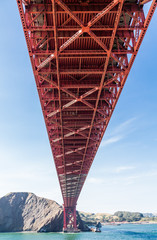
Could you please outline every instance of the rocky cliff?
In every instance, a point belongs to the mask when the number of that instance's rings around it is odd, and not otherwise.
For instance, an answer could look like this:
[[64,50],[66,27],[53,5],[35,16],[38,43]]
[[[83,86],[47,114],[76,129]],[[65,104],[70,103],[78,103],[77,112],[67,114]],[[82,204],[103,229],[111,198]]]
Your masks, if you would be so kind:
[[[0,232],[13,232],[24,231],[53,232],[57,232],[62,231],[63,225],[63,210],[61,206],[57,203],[55,201],[39,197],[32,193],[22,192],[24,193],[18,192],[20,193],[11,193],[1,198],[0,199]],[[77,220],[78,227],[83,231],[87,231],[88,229],[78,215]]]

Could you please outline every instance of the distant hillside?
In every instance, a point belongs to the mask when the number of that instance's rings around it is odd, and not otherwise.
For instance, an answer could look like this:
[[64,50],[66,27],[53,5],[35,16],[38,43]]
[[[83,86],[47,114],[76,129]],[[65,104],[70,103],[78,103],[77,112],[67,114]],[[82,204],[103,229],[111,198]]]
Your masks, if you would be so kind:
[[154,214],[148,213],[144,214],[137,212],[130,212],[122,211],[118,211],[113,214],[101,213],[91,213],[79,212],[81,219],[89,225],[94,225],[98,222],[104,223],[119,222],[148,222],[157,222],[157,219],[156,214]]
[[132,212],[120,211],[116,211],[118,212],[114,213],[114,216],[118,217],[117,218],[116,220],[120,222],[126,221],[129,222],[134,222],[139,221],[143,218],[143,214],[138,212]]
[[145,217],[152,218],[153,217],[157,217],[157,213],[143,213],[144,218]]
[[[55,202],[55,201],[39,197],[32,193],[22,192],[17,193],[11,193],[1,198],[0,199],[0,232],[17,232],[22,231],[53,232],[57,232],[62,231],[63,225],[63,211],[62,206]],[[80,218],[77,213],[77,220],[78,228],[83,231],[89,230]]]
[[91,213],[79,212],[79,214],[82,220],[86,222],[86,224],[92,225],[97,223],[98,222],[103,222],[107,219],[111,219],[109,218],[113,215],[105,213]]

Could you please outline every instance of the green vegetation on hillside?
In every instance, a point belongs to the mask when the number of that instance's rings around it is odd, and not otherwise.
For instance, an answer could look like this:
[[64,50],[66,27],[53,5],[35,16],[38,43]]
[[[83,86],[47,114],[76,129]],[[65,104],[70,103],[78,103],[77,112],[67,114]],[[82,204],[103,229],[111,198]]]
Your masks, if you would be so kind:
[[120,211],[115,212],[117,213],[113,213],[115,214],[113,215],[118,217],[118,221],[121,222],[125,221],[130,222],[134,222],[139,221],[143,218],[143,214],[138,212],[130,212]]
[[105,213],[91,213],[79,212],[81,219],[89,225],[94,225],[98,222],[104,223],[117,222],[130,222],[147,221],[151,221],[152,219],[157,220],[157,218],[153,217],[154,218],[148,218],[150,217],[145,218],[142,213],[136,212],[132,212],[118,211],[113,214],[113,215]]
[[94,225],[98,222],[104,222],[107,216],[110,216],[110,214],[99,213],[95,214],[96,213],[91,213],[79,212],[81,219],[87,223],[85,224]]
[[148,222],[153,222],[157,223],[157,217],[145,217],[141,219],[141,221]]

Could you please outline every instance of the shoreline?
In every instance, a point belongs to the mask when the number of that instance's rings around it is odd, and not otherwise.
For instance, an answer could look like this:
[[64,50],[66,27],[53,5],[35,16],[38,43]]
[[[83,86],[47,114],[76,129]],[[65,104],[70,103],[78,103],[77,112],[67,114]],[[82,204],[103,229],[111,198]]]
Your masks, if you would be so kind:
[[[139,225],[152,225],[157,224],[157,222],[138,222],[140,223],[136,222],[124,222],[126,223],[122,222],[124,223],[119,223],[113,224],[115,223],[110,223],[104,224],[103,222],[102,227],[105,226],[111,225],[112,226],[125,225],[129,224],[128,225],[130,224]],[[44,233],[33,231],[21,231],[17,232],[19,231],[15,232],[14,231],[12,232],[0,232],[0,236],[2,234],[42,234]],[[45,232],[44,235],[48,233],[49,234],[56,234],[54,233],[59,234],[63,234],[63,232]],[[84,232],[79,232],[82,233]]]
[[127,224],[143,225],[152,224],[157,224],[157,222],[146,221],[143,221],[139,222],[116,222],[106,223],[102,223],[101,222],[102,226],[111,225],[115,226]]

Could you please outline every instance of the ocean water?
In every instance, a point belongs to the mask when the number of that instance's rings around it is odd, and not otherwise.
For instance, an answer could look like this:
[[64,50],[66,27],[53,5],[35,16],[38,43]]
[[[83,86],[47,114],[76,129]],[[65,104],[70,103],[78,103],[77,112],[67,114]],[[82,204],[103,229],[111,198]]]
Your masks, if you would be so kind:
[[0,240],[131,240],[136,239],[140,240],[147,239],[157,240],[157,224],[140,225],[130,224],[125,224],[127,225],[113,226],[106,226],[102,227],[102,232],[100,233],[95,233],[91,232],[87,233],[78,233],[74,234],[60,233],[0,233]]

